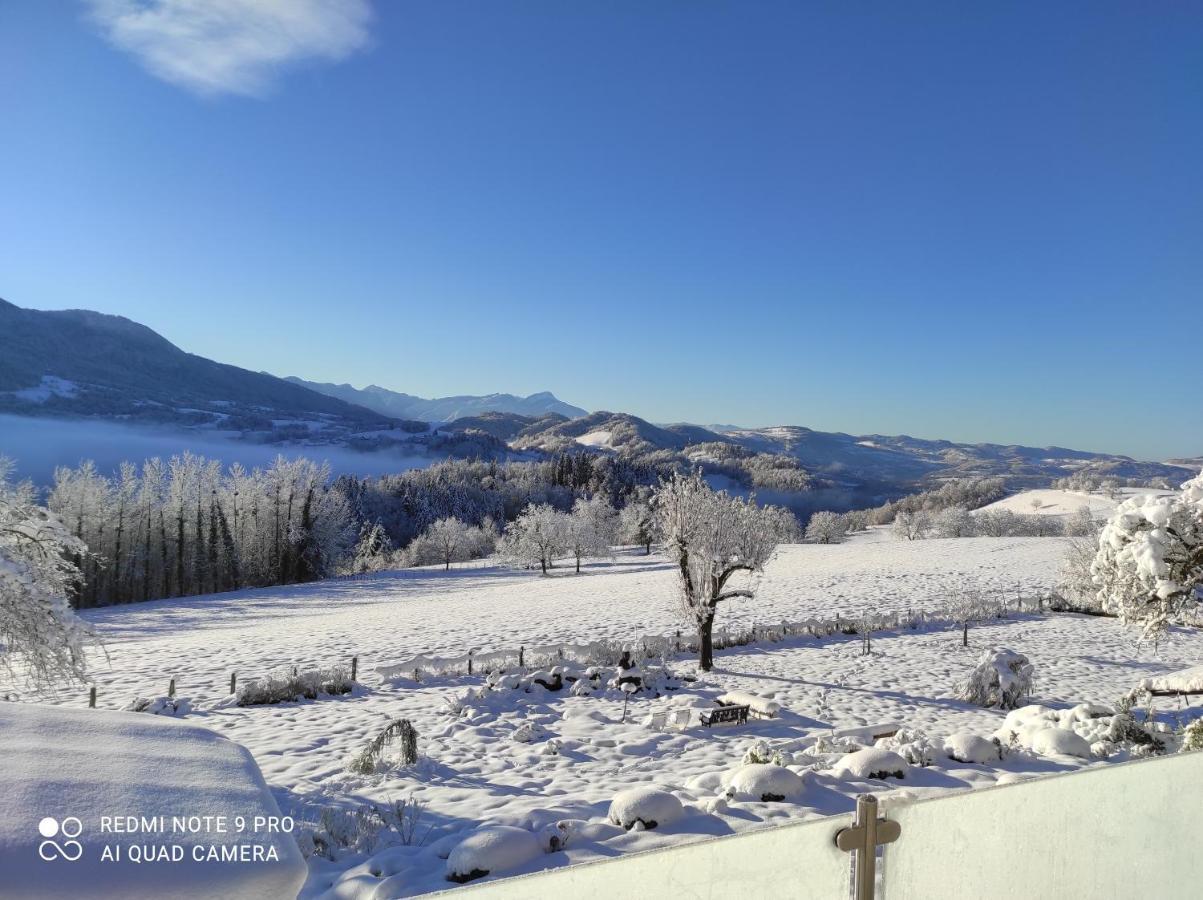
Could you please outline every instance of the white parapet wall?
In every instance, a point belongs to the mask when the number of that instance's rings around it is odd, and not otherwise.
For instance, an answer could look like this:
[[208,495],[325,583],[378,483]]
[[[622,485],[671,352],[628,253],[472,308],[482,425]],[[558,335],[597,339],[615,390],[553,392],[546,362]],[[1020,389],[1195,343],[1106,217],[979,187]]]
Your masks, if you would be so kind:
[[245,748],[209,730],[154,715],[0,702],[0,896],[24,898],[215,898],[295,898],[307,874],[306,864],[253,758]]

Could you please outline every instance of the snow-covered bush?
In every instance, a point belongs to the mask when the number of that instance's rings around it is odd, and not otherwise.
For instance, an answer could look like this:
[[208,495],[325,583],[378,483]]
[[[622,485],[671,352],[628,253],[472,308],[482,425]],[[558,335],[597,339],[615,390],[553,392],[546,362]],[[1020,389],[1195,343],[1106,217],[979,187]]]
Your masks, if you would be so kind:
[[184,716],[191,712],[191,701],[186,698],[175,698],[163,696],[155,698],[136,697],[124,707],[124,711],[139,712],[145,712],[150,714],[180,717]]
[[878,739],[875,743],[875,747],[896,753],[912,765],[923,767],[931,765],[939,754],[939,748],[922,730],[900,729],[894,735]]
[[629,830],[638,824],[647,829],[651,829],[670,824],[684,816],[684,809],[679,799],[671,793],[650,787],[635,787],[618,792],[613,798],[609,808],[608,817],[609,821],[625,829]]
[[1003,756],[1003,747],[997,738],[988,739],[965,731],[960,731],[947,736],[943,745],[943,752],[951,759],[963,763],[987,765],[998,762]]
[[904,778],[910,766],[899,754],[879,747],[870,747],[848,754],[838,761],[833,769],[837,776],[864,779]]
[[544,741],[550,736],[549,732],[539,724],[534,722],[522,722],[511,735],[511,740],[518,743],[530,743]]
[[1183,730],[1180,749],[1180,752],[1190,752],[1203,750],[1203,717],[1193,721]]
[[749,763],[727,774],[723,780],[729,796],[736,799],[771,802],[777,802],[798,797],[802,794],[805,785],[801,776],[789,769],[782,766],[769,763]]
[[448,855],[446,867],[447,880],[462,883],[485,876],[493,872],[511,870],[522,866],[540,857],[545,852],[534,832],[517,827],[502,825],[492,825],[478,828],[462,840]]
[[327,669],[280,671],[258,679],[245,682],[237,688],[236,705],[241,706],[268,705],[295,701],[302,698],[315,699],[322,695],[334,696],[351,693],[353,686],[348,670],[340,666]]
[[1088,759],[1092,757],[1091,745],[1082,737],[1070,729],[1055,727],[1047,727],[1034,731],[1030,736],[1029,749],[1036,754],[1047,756],[1052,755],[1062,755]]
[[781,766],[786,764],[786,757],[781,751],[772,749],[765,741],[761,740],[752,744],[745,752],[742,758],[743,765],[756,764],[770,764]]
[[1141,625],[1147,638],[1162,634],[1175,616],[1196,606],[1197,593],[1203,585],[1203,473],[1183,484],[1179,494],[1167,496],[1137,495],[1120,504],[1099,535],[1097,555],[1091,565],[1100,603],[1124,622]]
[[960,699],[986,708],[1014,709],[1032,692],[1034,667],[1024,655],[1005,648],[985,651],[980,657],[978,664],[959,693]]
[[398,762],[402,765],[412,765],[418,761],[417,733],[410,722],[404,719],[396,719],[391,722],[348,763],[349,771],[363,775],[371,774],[377,771],[383,759],[385,750],[395,743],[398,747]]

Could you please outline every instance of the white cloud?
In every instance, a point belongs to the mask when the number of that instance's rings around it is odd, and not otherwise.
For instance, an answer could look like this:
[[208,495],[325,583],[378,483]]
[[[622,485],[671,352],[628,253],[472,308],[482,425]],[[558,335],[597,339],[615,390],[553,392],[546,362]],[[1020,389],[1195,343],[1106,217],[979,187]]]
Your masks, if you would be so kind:
[[85,0],[94,20],[110,43],[134,55],[149,72],[164,80],[203,95],[229,94],[263,96],[284,67],[307,60],[339,61],[367,46],[372,12],[368,0]]

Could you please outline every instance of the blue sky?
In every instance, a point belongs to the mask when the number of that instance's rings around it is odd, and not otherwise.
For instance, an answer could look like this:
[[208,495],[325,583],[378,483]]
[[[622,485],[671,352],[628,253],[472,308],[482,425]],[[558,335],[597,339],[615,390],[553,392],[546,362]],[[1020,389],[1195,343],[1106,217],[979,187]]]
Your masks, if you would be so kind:
[[0,3],[0,296],[24,307],[87,307],[140,320],[189,351],[255,369],[430,395],[549,389],[579,406],[624,410],[658,421],[802,424],[822,429],[1079,447],[1155,458],[1203,453],[1203,114],[1203,9],[1195,4],[818,4],[751,2],[412,2],[211,0],[67,2]]

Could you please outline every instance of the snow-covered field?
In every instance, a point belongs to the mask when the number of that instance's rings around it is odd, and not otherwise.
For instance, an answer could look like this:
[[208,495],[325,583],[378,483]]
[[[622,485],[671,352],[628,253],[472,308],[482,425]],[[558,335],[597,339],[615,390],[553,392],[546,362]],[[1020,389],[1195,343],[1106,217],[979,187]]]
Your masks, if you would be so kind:
[[[451,849],[481,824],[514,826],[534,834],[540,850],[515,832],[482,832],[473,840],[505,861],[494,874],[509,874],[852,809],[856,792],[901,789],[920,795],[1100,763],[1071,756],[1021,753],[983,763],[954,762],[940,752],[946,737],[965,731],[949,746],[979,749],[1003,722],[1004,713],[970,706],[954,697],[985,648],[1002,645],[1025,654],[1035,666],[1034,702],[1064,709],[1086,702],[1111,704],[1143,679],[1200,662],[1203,634],[1178,629],[1155,651],[1110,619],[1071,615],[1021,616],[972,627],[967,650],[956,632],[941,630],[876,634],[866,656],[859,637],[802,638],[720,650],[715,671],[656,699],[633,698],[624,724],[622,692],[492,691],[451,716],[445,703],[484,683],[479,676],[383,681],[374,669],[423,652],[440,655],[607,638],[630,642],[676,629],[673,573],[662,558],[623,553],[614,561],[594,562],[580,577],[558,569],[549,577],[488,567],[404,571],[365,578],[142,604],[85,613],[105,641],[110,660],[97,671],[100,707],[121,708],[131,697],[163,695],[170,677],[195,707],[187,721],[217,730],[251,749],[283,811],[313,822],[330,808],[350,811],[411,797],[427,804],[415,843],[342,850],[334,861],[313,857],[303,897],[395,897],[444,888]],[[758,623],[939,607],[960,587],[999,597],[1033,596],[1052,587],[1066,545],[1060,538],[979,538],[897,542],[878,531],[845,544],[785,546],[762,577],[757,601],[731,604],[720,612],[720,624]],[[764,772],[730,775],[757,740],[792,750],[833,730],[880,724],[925,732],[936,752],[933,767],[911,767],[902,781],[868,782],[847,765],[837,772],[838,756],[794,758],[794,770],[804,774],[781,803],[754,798]],[[347,696],[264,707],[236,708],[228,699],[230,672],[247,679],[281,668],[344,665],[357,655],[362,686]],[[408,718],[419,731],[420,763],[363,776],[347,772],[347,762],[394,717]],[[665,788],[684,806],[671,823],[628,831],[606,823],[614,795],[631,787]],[[778,718],[707,729],[698,726],[696,713],[726,691],[742,691],[781,705]],[[693,725],[681,732],[659,732],[641,723],[649,712],[694,707]],[[672,675],[691,672],[689,658],[668,661]],[[736,797],[715,802],[726,775]],[[546,854],[553,838],[567,835],[567,849]],[[1162,701],[1164,719],[1182,714],[1172,701]],[[466,847],[449,864],[474,860]],[[58,702],[84,705],[81,691]]]
[[1119,503],[1130,497],[1139,495],[1166,496],[1176,492],[1151,488],[1122,488],[1117,491],[1117,500],[1105,493],[1049,489],[1023,491],[982,507],[983,511],[1002,509],[1018,514],[1034,514],[1065,517],[1077,512],[1081,507],[1086,506],[1096,520],[1106,519],[1114,512]]

